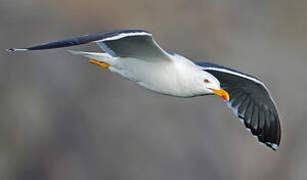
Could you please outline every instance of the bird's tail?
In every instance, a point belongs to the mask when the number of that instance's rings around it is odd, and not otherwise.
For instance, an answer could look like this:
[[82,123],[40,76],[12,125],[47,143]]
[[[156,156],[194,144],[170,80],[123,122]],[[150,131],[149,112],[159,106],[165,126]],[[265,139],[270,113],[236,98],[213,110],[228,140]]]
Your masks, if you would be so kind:
[[89,58],[91,59],[95,59],[99,61],[104,62],[109,59],[111,58],[115,58],[111,56],[106,53],[92,52],[77,51],[71,50],[67,50],[70,54],[75,55],[77,55]]
[[69,53],[73,55],[79,55],[84,57],[89,58],[89,62],[96,65],[103,67],[108,67],[114,64],[115,62],[114,60],[117,58],[113,57],[106,53],[92,52],[76,51],[72,50],[68,50]]

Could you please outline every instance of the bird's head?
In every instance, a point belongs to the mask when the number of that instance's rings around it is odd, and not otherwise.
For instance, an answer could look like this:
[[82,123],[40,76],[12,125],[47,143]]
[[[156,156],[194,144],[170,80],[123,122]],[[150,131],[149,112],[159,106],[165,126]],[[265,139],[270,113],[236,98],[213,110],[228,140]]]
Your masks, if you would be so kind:
[[229,95],[227,92],[220,87],[220,83],[218,79],[213,76],[213,75],[209,73],[204,71],[203,75],[201,77],[202,85],[205,90],[206,94],[214,94],[219,96],[223,98],[224,100],[229,101],[230,96]]

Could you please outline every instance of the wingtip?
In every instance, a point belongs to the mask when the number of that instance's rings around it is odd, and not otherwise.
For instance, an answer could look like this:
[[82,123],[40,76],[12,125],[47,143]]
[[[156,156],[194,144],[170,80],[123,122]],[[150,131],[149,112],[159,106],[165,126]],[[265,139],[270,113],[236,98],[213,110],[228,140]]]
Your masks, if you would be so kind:
[[279,147],[279,145],[274,143],[267,143],[269,142],[265,143],[266,145],[274,151],[277,151]]
[[13,48],[9,48],[11,49],[6,49],[7,52],[14,52],[16,50]]
[[272,149],[275,151],[277,151],[279,147],[277,144],[272,144]]
[[28,49],[20,49],[14,48],[10,48],[5,50],[8,52],[12,52],[21,51],[28,51]]

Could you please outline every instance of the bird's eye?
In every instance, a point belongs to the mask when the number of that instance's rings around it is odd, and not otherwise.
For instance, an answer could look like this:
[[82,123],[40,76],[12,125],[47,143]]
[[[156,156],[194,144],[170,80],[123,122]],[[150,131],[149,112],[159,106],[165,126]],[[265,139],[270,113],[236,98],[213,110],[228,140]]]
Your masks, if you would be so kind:
[[204,79],[205,84],[206,83],[210,83],[211,82],[207,79]]

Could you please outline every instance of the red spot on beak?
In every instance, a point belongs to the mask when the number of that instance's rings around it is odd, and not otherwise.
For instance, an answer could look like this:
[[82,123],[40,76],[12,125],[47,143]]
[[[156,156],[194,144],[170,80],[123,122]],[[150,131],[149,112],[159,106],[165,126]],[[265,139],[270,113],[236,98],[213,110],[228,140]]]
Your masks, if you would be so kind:
[[220,88],[219,90],[210,88],[209,89],[213,91],[213,93],[219,96],[224,99],[224,100],[229,101],[229,94],[224,90]]

